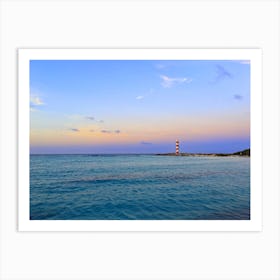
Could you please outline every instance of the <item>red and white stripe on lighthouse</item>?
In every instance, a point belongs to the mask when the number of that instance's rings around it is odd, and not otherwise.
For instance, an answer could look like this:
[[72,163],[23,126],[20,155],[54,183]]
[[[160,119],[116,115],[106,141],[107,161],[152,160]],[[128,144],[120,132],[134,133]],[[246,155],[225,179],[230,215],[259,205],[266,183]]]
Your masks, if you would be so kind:
[[176,140],[176,155],[179,155],[179,140]]

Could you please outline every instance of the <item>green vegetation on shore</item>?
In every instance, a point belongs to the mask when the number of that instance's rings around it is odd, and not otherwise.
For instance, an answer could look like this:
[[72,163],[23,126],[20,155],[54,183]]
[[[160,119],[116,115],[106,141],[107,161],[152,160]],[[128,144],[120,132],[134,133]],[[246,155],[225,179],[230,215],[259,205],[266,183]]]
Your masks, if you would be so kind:
[[[247,149],[233,153],[179,153],[178,157],[179,156],[218,156],[222,157],[229,156],[243,156],[250,157],[250,149]],[[157,154],[155,155],[164,156],[177,156],[176,153],[165,153],[161,154]]]

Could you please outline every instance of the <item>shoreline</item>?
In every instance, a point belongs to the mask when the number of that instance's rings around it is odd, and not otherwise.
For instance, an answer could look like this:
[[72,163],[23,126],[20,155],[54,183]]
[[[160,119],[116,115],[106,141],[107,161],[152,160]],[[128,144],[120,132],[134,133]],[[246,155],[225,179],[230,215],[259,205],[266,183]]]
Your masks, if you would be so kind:
[[162,156],[184,156],[201,157],[250,157],[250,149],[245,149],[247,150],[240,151],[233,153],[178,153],[180,154],[172,153],[159,153],[155,155]]
[[181,156],[198,157],[250,157],[250,155],[246,155],[228,154],[219,154],[213,153],[209,154],[197,153],[181,153],[177,155],[174,153],[167,153],[165,154],[156,154],[154,155],[161,156],[176,156],[180,157]]

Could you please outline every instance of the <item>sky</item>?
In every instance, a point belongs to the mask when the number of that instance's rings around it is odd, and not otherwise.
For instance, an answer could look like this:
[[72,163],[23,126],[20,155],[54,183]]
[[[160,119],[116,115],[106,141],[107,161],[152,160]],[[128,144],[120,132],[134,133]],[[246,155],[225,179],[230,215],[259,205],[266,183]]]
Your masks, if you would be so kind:
[[230,60],[31,60],[30,65],[30,150],[31,154],[84,153],[100,154],[107,153],[163,153],[174,152],[176,139],[180,140],[180,152],[201,153],[236,152],[250,147],[250,61]]

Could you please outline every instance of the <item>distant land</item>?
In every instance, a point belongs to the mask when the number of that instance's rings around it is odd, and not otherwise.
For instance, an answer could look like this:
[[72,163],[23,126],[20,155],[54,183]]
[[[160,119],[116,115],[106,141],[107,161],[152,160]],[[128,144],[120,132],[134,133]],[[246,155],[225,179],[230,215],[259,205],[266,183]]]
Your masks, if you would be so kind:
[[247,149],[233,153],[180,153],[177,155],[175,154],[177,153],[163,153],[157,154],[155,155],[163,156],[213,156],[217,157],[234,156],[241,156],[250,157],[250,149]]

